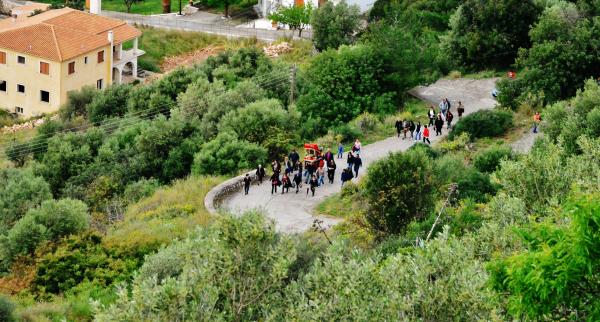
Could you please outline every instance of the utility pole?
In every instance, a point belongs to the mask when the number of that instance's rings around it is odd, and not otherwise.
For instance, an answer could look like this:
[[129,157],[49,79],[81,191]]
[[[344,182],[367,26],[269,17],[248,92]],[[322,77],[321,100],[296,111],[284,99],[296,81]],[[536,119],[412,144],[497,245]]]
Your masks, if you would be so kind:
[[296,64],[293,64],[290,71],[290,99],[289,103],[290,105],[294,104],[295,100],[295,96],[296,78]]

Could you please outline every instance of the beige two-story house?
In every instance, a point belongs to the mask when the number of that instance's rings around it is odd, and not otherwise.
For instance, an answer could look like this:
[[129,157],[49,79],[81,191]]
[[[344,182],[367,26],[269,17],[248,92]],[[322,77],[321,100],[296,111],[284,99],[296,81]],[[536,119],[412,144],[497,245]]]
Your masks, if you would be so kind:
[[[67,93],[87,85],[102,89],[112,84],[121,82],[124,70],[130,71],[136,77],[137,67],[137,58],[145,53],[138,49],[138,38],[142,32],[122,21],[67,8],[45,12],[31,17],[10,18],[0,21],[0,107],[24,117],[29,117],[56,111],[67,99]],[[123,51],[123,43],[132,41],[132,49]]]

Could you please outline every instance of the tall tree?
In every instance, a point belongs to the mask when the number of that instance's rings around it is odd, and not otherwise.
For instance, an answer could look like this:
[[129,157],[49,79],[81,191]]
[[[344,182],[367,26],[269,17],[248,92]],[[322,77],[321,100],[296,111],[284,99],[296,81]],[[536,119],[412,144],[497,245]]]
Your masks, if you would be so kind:
[[540,10],[533,0],[466,0],[450,19],[451,30],[446,39],[446,49],[449,55],[459,63],[468,67],[481,68],[491,66],[507,66],[513,63],[519,48],[528,48],[530,43],[528,32],[531,26],[536,20]]
[[344,0],[336,5],[329,1],[314,12],[311,19],[311,23],[313,30],[313,40],[315,47],[319,50],[332,49],[336,49],[340,46],[346,44],[351,44],[354,39],[354,35],[359,28],[360,11],[359,7],[355,5],[349,6]]
[[275,12],[267,17],[273,21],[287,25],[293,30],[299,30],[299,37],[301,37],[302,31],[306,28],[310,21],[311,16],[313,12],[313,7],[309,2],[307,5],[303,5],[297,6],[293,5],[288,7],[282,6]]

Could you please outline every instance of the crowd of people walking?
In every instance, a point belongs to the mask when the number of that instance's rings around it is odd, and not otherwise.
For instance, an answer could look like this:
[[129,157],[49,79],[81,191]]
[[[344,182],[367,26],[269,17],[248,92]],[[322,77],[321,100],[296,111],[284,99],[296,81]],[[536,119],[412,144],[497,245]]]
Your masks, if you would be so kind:
[[[303,184],[306,188],[306,194],[314,196],[318,188],[326,184],[335,184],[335,179],[336,171],[338,167],[336,162],[343,162],[344,151],[344,147],[340,142],[336,156],[329,148],[324,154],[320,155],[313,160],[301,160],[299,154],[296,150],[292,150],[286,158],[281,163],[278,159],[271,162],[271,175],[269,179],[271,186],[271,194],[282,194],[289,193],[291,188],[297,195],[303,188]],[[346,167],[342,169],[340,180],[342,185],[345,183],[358,176],[362,163],[361,153],[362,145],[359,139],[356,139],[350,151],[346,152]],[[265,179],[266,175],[265,167],[260,163],[255,172],[256,184],[261,185]],[[243,178],[244,188],[244,193],[248,195],[253,180],[249,173]]]
[[[430,137],[430,128],[434,129],[436,136],[443,135],[442,131],[445,124],[447,130],[451,130],[454,117],[454,115],[451,110],[451,102],[445,97],[438,106],[438,112],[432,104],[427,112],[428,124],[421,124],[420,120],[416,123],[412,120],[408,119],[395,121],[395,126],[398,138],[402,137],[403,140],[408,139],[425,143],[431,144]],[[461,101],[458,101],[458,105],[456,109],[459,118],[461,118],[464,113],[464,107]]]
[[[301,160],[300,155],[296,150],[292,150],[283,161],[273,160],[271,164],[272,175],[269,180],[271,187],[271,194],[283,193],[290,193],[290,187],[297,195],[305,184],[306,190],[306,195],[314,196],[318,188],[326,184],[334,184],[337,167],[337,162],[342,162],[344,158],[344,147],[343,143],[338,143],[337,153],[335,157],[331,149],[311,160]],[[432,104],[427,113],[428,123],[424,124],[408,119],[395,121],[395,126],[398,138],[406,139],[431,144],[430,137],[430,127],[435,131],[436,136],[441,136],[445,124],[447,130],[451,130],[454,117],[450,100],[445,98],[438,104],[438,111]],[[356,139],[350,151],[346,152],[346,166],[342,169],[340,179],[341,185],[359,176],[359,171],[363,164],[361,153],[362,146],[360,140]],[[262,184],[267,172],[262,165],[258,165],[255,173],[257,184]],[[247,173],[243,180],[245,194],[248,195],[252,180],[251,176]],[[459,119],[463,116],[465,110],[462,102],[458,101],[456,109]]]

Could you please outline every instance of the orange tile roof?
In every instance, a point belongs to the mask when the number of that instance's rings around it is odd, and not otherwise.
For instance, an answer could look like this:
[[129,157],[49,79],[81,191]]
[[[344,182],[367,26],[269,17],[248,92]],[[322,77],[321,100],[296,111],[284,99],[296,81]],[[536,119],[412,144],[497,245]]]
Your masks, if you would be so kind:
[[56,61],[65,61],[105,46],[109,45],[107,34],[112,30],[114,35],[114,43],[118,44],[140,36],[141,32],[123,21],[91,14],[68,8],[50,10],[32,17],[12,19],[6,19],[0,22],[0,47],[27,54]]

